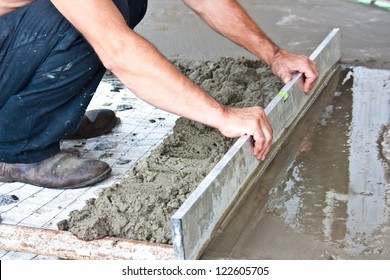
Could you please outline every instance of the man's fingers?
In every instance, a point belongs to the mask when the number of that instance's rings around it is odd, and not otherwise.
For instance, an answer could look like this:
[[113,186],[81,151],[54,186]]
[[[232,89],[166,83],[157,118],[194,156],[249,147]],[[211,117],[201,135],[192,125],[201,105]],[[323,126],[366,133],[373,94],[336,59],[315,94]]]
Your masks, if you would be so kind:
[[307,93],[311,90],[317,78],[318,74],[318,71],[315,62],[314,62],[308,58],[307,57],[307,62],[300,68],[297,70],[302,73],[303,73],[305,78],[304,87],[304,91]]
[[262,135],[263,136],[258,136],[255,138],[254,136],[254,142],[255,140],[254,147],[254,154],[258,160],[264,160],[266,157],[270,149],[272,143],[272,139],[267,138]]
[[272,129],[268,121],[266,121],[261,124],[261,129],[259,129],[257,134],[253,135],[255,143],[254,144],[254,153],[257,159],[261,160],[265,159],[270,149],[272,144],[273,134]]
[[310,91],[312,88],[315,82],[317,77],[316,76],[312,76],[310,77],[309,75],[309,77],[305,74],[304,90],[306,93],[310,92]]
[[302,55],[296,55],[288,52],[282,51],[273,61],[271,66],[275,74],[285,83],[289,82],[292,78],[291,73],[297,71],[304,74],[305,79],[304,86],[304,90],[306,93],[311,90],[316,80],[318,75],[318,71],[315,62],[310,59],[306,56]]
[[266,131],[264,131],[265,138],[265,142],[262,144],[264,145],[262,153],[260,156],[260,159],[263,160],[265,159],[268,154],[270,150],[272,145],[273,135],[272,128],[269,126]]
[[[273,130],[264,110],[260,107],[234,108],[230,107],[226,107],[227,121],[221,122],[222,126],[217,127],[224,136],[231,137],[239,137],[243,135],[251,135],[254,141],[253,154],[260,160],[264,160],[268,153],[272,144],[273,134]],[[226,126],[226,122],[231,125]]]
[[292,76],[289,72],[286,72],[282,73],[280,77],[284,84],[288,83],[292,78]]
[[261,155],[262,157],[263,151],[263,150],[265,139],[263,136],[264,135],[255,135],[253,136],[254,140],[254,150],[253,152],[256,158],[262,160]]

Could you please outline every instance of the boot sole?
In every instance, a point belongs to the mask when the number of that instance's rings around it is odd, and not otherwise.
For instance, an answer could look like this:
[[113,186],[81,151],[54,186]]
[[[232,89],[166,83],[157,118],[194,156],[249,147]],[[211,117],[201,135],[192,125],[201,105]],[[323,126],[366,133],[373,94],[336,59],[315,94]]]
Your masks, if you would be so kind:
[[71,186],[60,187],[44,186],[39,186],[32,183],[31,182],[19,181],[0,176],[0,182],[3,183],[7,183],[20,182],[33,185],[39,187],[53,189],[64,189],[62,190],[71,189],[75,189],[84,188],[95,184],[102,181],[107,178],[108,178],[112,170],[113,169],[109,168],[105,172],[94,178],[90,180],[77,185]]
[[47,187],[45,188],[58,189],[75,189],[84,188],[95,184],[104,180],[109,177],[110,174],[112,170],[110,167],[109,169],[100,175],[90,180],[78,185],[65,187]]
[[0,183],[12,183],[17,181],[1,176],[0,177]]

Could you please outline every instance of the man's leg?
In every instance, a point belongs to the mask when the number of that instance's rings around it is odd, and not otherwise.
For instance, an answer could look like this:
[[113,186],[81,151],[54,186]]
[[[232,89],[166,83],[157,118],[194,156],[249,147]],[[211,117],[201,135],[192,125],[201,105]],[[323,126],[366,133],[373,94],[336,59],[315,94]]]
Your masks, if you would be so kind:
[[[0,29],[5,31],[0,35],[0,70],[2,74],[0,78],[0,163],[0,176],[9,177],[12,172],[4,163],[36,163],[46,160],[59,152],[59,140],[73,133],[78,127],[88,105],[105,71],[103,66],[90,46],[78,32],[58,12],[52,5],[49,0],[40,0],[6,15],[0,18]],[[130,19],[131,9],[122,6],[120,11],[127,13],[126,18]],[[107,173],[107,169],[98,171]],[[128,2],[117,0],[123,4]]]

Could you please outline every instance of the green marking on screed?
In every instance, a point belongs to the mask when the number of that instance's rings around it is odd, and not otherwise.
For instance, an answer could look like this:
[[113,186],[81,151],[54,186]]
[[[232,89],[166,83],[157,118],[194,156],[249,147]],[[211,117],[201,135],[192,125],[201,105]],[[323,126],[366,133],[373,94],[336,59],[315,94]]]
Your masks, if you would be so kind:
[[288,97],[288,92],[282,91],[280,92],[279,92],[278,96],[283,97],[283,100],[286,101]]

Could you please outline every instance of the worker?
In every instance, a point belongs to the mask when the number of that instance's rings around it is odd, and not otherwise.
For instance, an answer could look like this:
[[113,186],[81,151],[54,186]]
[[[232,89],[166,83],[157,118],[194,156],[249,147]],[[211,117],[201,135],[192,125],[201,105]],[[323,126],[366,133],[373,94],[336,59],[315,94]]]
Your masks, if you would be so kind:
[[[263,109],[259,107],[235,108],[222,105],[178,71],[158,50],[154,45],[132,30],[144,17],[148,0],[0,0],[0,180],[9,182],[16,181],[48,188],[63,189],[86,187],[105,179],[111,172],[110,165],[97,159],[84,159],[70,152],[60,151],[60,140],[94,137],[109,132],[118,123],[115,113],[109,110],[86,111],[95,91],[107,69],[116,75],[126,87],[141,99],[154,106],[177,115],[196,121],[217,129],[226,137],[254,136],[254,156],[260,160],[264,160],[272,144],[272,128]],[[293,72],[299,71],[305,75],[304,91],[310,91],[318,75],[315,63],[305,56],[291,53],[278,47],[251,18],[236,0],[182,0],[214,30],[247,50],[269,65],[274,73],[285,83],[291,80]]]

